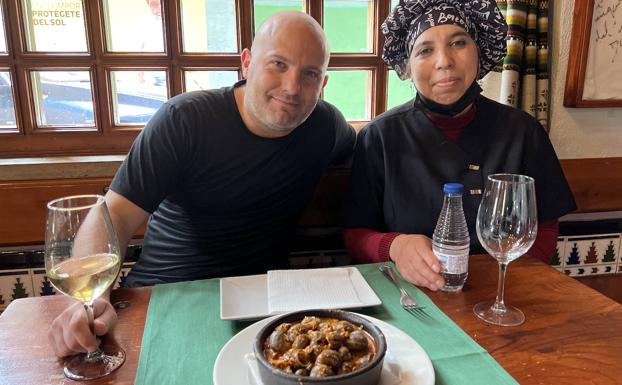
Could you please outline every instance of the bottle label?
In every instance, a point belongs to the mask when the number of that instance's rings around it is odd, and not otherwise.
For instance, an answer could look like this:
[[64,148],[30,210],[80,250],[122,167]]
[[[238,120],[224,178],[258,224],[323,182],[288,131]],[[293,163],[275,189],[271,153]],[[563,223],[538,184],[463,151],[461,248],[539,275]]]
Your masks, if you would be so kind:
[[433,250],[439,261],[441,265],[441,272],[452,274],[462,274],[467,272],[468,268],[469,248],[462,248],[455,250],[444,248],[441,250]]

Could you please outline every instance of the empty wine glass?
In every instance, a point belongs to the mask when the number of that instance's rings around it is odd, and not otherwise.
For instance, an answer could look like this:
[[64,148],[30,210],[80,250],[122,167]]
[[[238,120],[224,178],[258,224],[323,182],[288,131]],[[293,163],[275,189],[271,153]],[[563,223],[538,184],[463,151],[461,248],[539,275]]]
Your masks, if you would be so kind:
[[508,264],[528,251],[534,242],[537,234],[537,211],[534,184],[534,179],[528,176],[511,174],[493,174],[488,177],[486,188],[478,211],[476,227],[478,237],[482,245],[499,263],[499,276],[496,300],[481,302],[474,306],[473,311],[480,319],[493,324],[503,326],[514,326],[522,324],[526,318],[520,309],[504,304],[504,286],[506,270]]
[[[60,198],[47,203],[48,213],[45,240],[45,267],[49,279],[58,291],[83,302],[91,332],[95,335],[93,320],[93,301],[101,295],[115,282],[121,266],[121,252],[103,195],[80,195]],[[119,347],[108,347],[77,355],[65,361],[64,372],[67,377],[76,380],[88,380],[105,376],[120,367],[125,360],[125,352]]]

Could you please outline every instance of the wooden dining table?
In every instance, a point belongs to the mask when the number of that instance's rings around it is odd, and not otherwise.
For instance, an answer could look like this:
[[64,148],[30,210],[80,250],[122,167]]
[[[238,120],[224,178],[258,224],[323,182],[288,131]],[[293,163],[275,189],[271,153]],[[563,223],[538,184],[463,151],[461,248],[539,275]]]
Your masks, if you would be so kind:
[[[525,313],[526,323],[515,327],[501,327],[488,324],[475,317],[472,311],[474,304],[486,299],[494,299],[497,287],[498,265],[494,259],[486,255],[471,256],[468,281],[462,291],[454,293],[423,291],[434,303],[464,331],[479,344],[520,384],[622,384],[622,305],[531,257],[525,256],[510,264],[507,274],[505,297],[507,303],[514,305]],[[55,357],[47,339],[47,330],[52,321],[73,299],[59,295],[22,299],[12,302],[0,317],[0,384],[22,385],[75,384],[80,382],[65,378],[62,371],[63,360]],[[93,384],[133,384],[139,360],[144,326],[151,293],[150,287],[131,289],[119,289],[113,292],[112,301],[118,312],[118,322],[112,333],[104,337],[103,343],[116,343],[125,349],[127,356],[125,364],[111,375],[84,383]]]

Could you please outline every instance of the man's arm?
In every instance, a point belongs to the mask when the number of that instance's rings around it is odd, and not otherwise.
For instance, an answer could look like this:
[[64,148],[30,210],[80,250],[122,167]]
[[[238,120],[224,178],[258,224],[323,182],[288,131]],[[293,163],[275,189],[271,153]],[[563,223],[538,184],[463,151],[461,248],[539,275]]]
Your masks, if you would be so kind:
[[[86,351],[94,351],[99,343],[89,330],[86,314],[82,303],[75,303],[62,312],[53,322],[48,333],[48,337],[57,356],[62,357]],[[105,198],[114,228],[119,242],[121,253],[124,254],[131,238],[146,220],[150,214],[121,195],[109,189]],[[94,301],[94,326],[96,335],[105,335],[116,323],[117,315],[109,300],[110,288],[99,298]]]
[[113,225],[118,239],[121,252],[124,254],[132,237],[142,224],[146,222],[150,214],[123,196],[109,189],[105,197]]

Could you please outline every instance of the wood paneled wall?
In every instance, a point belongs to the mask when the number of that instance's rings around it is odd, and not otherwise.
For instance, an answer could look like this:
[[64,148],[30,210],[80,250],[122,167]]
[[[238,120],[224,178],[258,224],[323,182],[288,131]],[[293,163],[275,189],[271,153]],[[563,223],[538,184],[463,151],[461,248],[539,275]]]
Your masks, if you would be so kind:
[[14,245],[37,244],[43,243],[45,231],[45,225],[47,212],[46,205],[50,200],[67,195],[94,194],[103,194],[105,187],[109,185],[111,178],[94,178],[92,179],[72,179],[5,182],[0,182],[0,246]]
[[578,208],[577,212],[622,211],[622,157],[612,158],[574,159],[569,159],[561,160],[562,167],[573,192]]
[[[46,217],[46,202],[61,196],[94,193],[102,194],[110,182],[110,178],[90,178],[88,179],[73,179],[0,182],[0,246],[11,246],[43,243]],[[622,209],[622,158],[604,158],[600,159],[573,159],[560,161],[573,192],[578,206],[578,212],[617,211]],[[301,226],[323,226],[332,227],[339,226],[342,216],[342,208],[349,180],[349,170],[345,168],[335,168],[327,171],[320,182],[319,186],[302,219]]]

